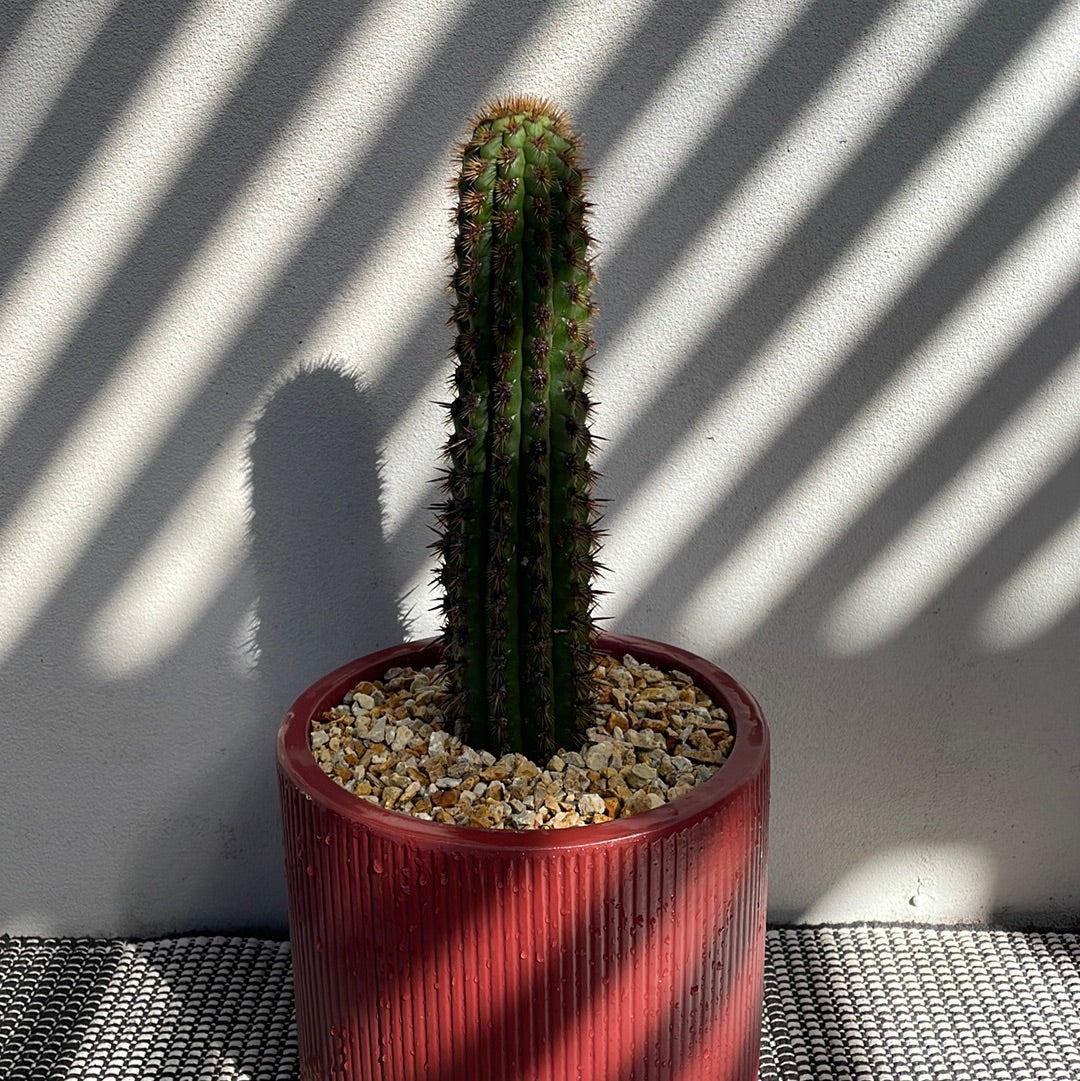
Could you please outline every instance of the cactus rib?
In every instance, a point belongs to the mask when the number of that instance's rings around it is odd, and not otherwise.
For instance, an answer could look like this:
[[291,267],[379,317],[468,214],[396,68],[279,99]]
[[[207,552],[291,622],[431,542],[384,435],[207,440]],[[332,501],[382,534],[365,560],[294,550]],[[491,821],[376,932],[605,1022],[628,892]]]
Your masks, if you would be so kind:
[[461,150],[453,276],[456,364],[444,502],[439,509],[440,581],[444,591],[444,651],[454,696],[455,730],[474,745],[502,753],[513,748],[537,758],[579,743],[589,700],[592,620],[598,536],[590,453],[587,356],[591,347],[592,273],[579,144],[564,114],[547,102],[521,96],[497,102],[474,122],[472,136]]

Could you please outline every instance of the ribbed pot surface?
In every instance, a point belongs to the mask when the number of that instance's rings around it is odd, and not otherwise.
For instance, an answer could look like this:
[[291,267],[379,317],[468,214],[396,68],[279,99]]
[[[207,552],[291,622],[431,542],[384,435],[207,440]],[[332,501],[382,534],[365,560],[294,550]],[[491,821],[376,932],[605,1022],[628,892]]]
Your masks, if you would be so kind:
[[769,755],[767,730],[756,702],[729,676],[699,657],[644,639],[604,634],[598,648],[690,674],[731,716],[736,739],[729,759],[712,778],[676,802],[626,820],[561,830],[524,832],[480,830],[427,822],[380,808],[342,790],[321,772],[307,748],[310,719],[340,701],[359,680],[379,677],[390,665],[429,665],[439,658],[435,641],[412,643],[360,659],[322,679],[300,697],[280,727],[278,751],[302,1081],[756,1081],[763,988]]

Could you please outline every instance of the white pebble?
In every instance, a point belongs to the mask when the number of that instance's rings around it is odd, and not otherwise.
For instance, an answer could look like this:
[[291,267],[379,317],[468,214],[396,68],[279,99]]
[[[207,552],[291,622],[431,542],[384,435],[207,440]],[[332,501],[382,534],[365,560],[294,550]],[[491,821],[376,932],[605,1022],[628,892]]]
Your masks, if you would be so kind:
[[600,814],[605,814],[607,809],[603,799],[600,795],[593,793],[586,793],[579,798],[577,806],[578,812],[584,817]]
[[582,756],[585,764],[588,768],[597,770],[602,769],[610,764],[615,751],[614,743],[608,740],[584,749]]

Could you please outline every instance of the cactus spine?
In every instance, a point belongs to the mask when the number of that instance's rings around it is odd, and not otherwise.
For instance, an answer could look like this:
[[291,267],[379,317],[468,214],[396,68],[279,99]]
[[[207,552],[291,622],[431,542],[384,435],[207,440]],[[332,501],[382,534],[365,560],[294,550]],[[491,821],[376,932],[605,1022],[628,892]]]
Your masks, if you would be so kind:
[[455,327],[452,432],[446,450],[445,501],[438,507],[440,580],[443,589],[444,647],[458,736],[498,754],[514,749],[541,761],[557,748],[578,746],[591,694],[591,635],[599,519],[590,493],[595,476],[587,460],[590,448],[587,355],[591,347],[592,279],[579,144],[562,111],[531,97],[496,102],[474,122],[473,135],[461,150],[452,287],[456,300],[449,324]]

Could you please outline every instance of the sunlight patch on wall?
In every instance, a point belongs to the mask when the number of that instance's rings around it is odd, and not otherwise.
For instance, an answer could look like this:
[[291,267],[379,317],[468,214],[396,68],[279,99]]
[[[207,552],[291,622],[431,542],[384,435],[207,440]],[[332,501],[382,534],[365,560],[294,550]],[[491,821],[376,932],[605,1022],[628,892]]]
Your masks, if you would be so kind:
[[[768,58],[773,49],[811,1],[765,6],[758,0],[741,0],[724,6],[697,37],[657,89],[648,104],[636,114],[604,157],[590,162],[595,178],[591,197],[597,204],[596,218],[603,241],[600,251],[601,262],[613,260],[657,199],[709,137],[718,122]],[[609,220],[617,229],[602,228]]]
[[[801,108],[686,249],[682,259],[665,273],[662,284],[637,307],[641,315],[624,326],[607,329],[606,371],[631,367],[644,350],[658,370],[676,367],[715,339],[718,324],[745,298],[745,292],[865,148],[916,80],[944,51],[975,0],[947,11],[911,2],[890,6],[868,31],[861,44]],[[790,328],[802,325],[800,317],[809,309],[828,325],[828,336],[814,348],[830,345],[836,333],[851,336],[871,318],[864,290],[879,290],[890,299],[904,278],[892,259],[881,268],[884,281],[866,271],[853,253],[858,274],[824,275],[819,286],[844,299],[847,311],[823,310],[819,297],[787,321]],[[827,363],[792,365],[784,373],[785,396],[794,411],[830,373]],[[650,193],[654,198],[668,189],[664,183],[667,158],[663,144],[653,148],[654,133],[635,149],[639,159],[650,162]],[[652,396],[645,394],[622,404],[608,437],[613,443],[640,422]],[[630,222],[602,240],[600,267],[633,235],[629,226],[649,207],[632,203]],[[695,124],[693,115],[671,124],[693,144]],[[880,233],[869,227],[861,233],[865,243],[876,251],[881,243]],[[879,62],[882,54],[905,59],[899,68]],[[917,261],[928,259],[927,250],[917,244],[911,248]],[[698,75],[707,86],[716,73],[710,71]],[[598,393],[602,399],[607,388],[598,380]]]
[[[390,15],[384,3],[368,12],[307,104],[303,121],[286,132],[265,163],[228,209],[218,227],[137,338],[114,373],[70,429],[0,537],[0,661],[12,649],[91,544],[98,531],[226,355],[235,338],[325,209],[320,201],[332,199],[350,179],[356,163],[369,148],[381,118],[408,84],[418,78],[446,25],[424,8]],[[353,87],[366,79],[380,82],[384,97],[357,99]],[[176,125],[157,117],[162,138],[174,139]],[[80,225],[65,218],[61,235]],[[3,325],[0,338],[18,331],[18,327]],[[455,9],[445,5],[439,14],[446,20]],[[79,297],[83,282],[68,282]],[[34,319],[36,310],[25,309],[22,317]],[[80,311],[96,297],[79,301]]]
[[91,675],[105,679],[118,679],[147,671],[164,661],[195,628],[246,556],[247,484],[240,468],[244,449],[244,434],[239,432],[225,444],[139,556],[92,619],[82,645],[82,658]]
[[0,102],[5,103],[0,118],[0,186],[5,183],[10,173],[22,160],[115,6],[115,0],[86,0],[75,5],[68,0],[38,0],[16,40],[10,44],[0,67]]
[[206,0],[180,29],[132,95],[125,113],[103,134],[96,150],[59,209],[54,213],[0,302],[0,342],[20,356],[17,370],[8,373],[5,408],[0,417],[1,442],[78,327],[93,309],[235,88],[283,17],[288,0],[269,0],[243,8],[225,0]]
[[1059,466],[1080,448],[1080,354],[1079,350],[1031,396],[1027,402],[983,444],[955,476],[840,595],[824,619],[823,638],[831,650],[843,655],[876,649],[902,631],[929,605]]
[[[305,339],[305,355],[312,351],[331,352],[348,358],[349,368],[362,373],[367,384],[393,379],[390,368],[431,311],[432,302],[445,300],[443,291],[450,276],[446,256],[451,249],[452,231],[449,221],[450,198],[447,189],[452,150],[448,144],[445,155],[446,169],[422,178],[415,193],[392,219],[379,223],[384,236],[364,258],[349,281],[323,309]],[[443,359],[453,340],[448,331],[442,339],[430,341],[428,349],[431,358]],[[449,314],[448,300],[441,310]],[[446,396],[443,387],[438,398]]]
[[1080,511],[1078,511],[1023,561],[1019,568],[996,589],[978,617],[976,631],[980,644],[996,653],[1027,647],[1052,630],[1080,604]]
[[844,875],[798,917],[797,922],[810,924],[840,922],[862,919],[902,922],[956,923],[988,920],[993,914],[997,873],[993,856],[982,845],[960,842],[927,842],[893,847],[874,853]]
[[381,450],[380,477],[385,489],[394,493],[393,499],[384,507],[383,528],[385,538],[392,543],[403,527],[411,527],[417,510],[431,506],[442,498],[438,484],[439,471],[444,465],[441,452],[450,431],[447,411],[435,403],[449,401],[451,394],[447,386],[452,368],[448,360],[410,401],[405,403]]
[[[941,253],[955,234],[1068,107],[1080,83],[1080,9],[1072,9],[1033,38],[937,149],[924,159],[763,345],[755,358],[683,433],[675,433],[667,455],[652,461],[646,481],[607,514],[606,523],[616,539],[625,522],[650,522],[650,507],[664,506],[664,530],[644,537],[635,530],[635,543],[620,554],[619,565],[643,589],[666,569],[686,539],[731,492]],[[727,646],[750,634],[967,398],[971,388],[1005,357],[1016,336],[1034,324],[1073,274],[1075,261],[1059,239],[1075,226],[1075,197],[1069,193],[1004,257],[1005,268],[977,293],[949,334],[920,349],[918,363],[892,380],[833,442],[832,448],[784,493],[732,556],[695,594],[684,615],[714,625],[718,599],[723,597]],[[771,251],[750,251],[757,242],[733,218],[726,248],[701,261],[726,268],[721,280],[686,286],[680,318],[662,323],[663,340],[648,343],[675,366],[679,354],[700,347],[733,301],[723,281],[748,277]],[[795,145],[828,143],[827,132],[851,124],[840,112],[861,94],[838,73],[842,93],[835,108],[809,120],[808,134],[792,137]],[[651,301],[637,327],[614,342],[615,348],[637,356],[643,347],[630,334],[649,335],[644,325],[655,320]],[[612,445],[650,398],[620,400]],[[869,100],[895,100],[907,86],[876,87]],[[794,203],[801,217],[809,212],[816,188]],[[1003,340],[988,359],[987,325]],[[781,181],[762,176],[762,191],[774,194]],[[933,37],[923,67],[945,46]],[[602,472],[608,445],[602,445],[597,464]],[[797,162],[798,174],[821,163]],[[957,353],[945,370],[939,359]],[[895,34],[910,30],[910,23],[900,22]],[[857,145],[874,133],[868,126]],[[601,378],[597,395],[606,400]]]
[[537,10],[537,16],[510,59],[485,92],[486,96],[514,93],[531,93],[554,101],[568,110],[577,121],[576,110],[586,97],[597,92],[607,71],[609,58],[632,37],[658,0],[558,0]]
[[[685,606],[685,618],[704,618],[723,599],[725,622],[718,632],[730,646],[752,633],[810,572],[963,405],[980,382],[989,376],[1059,301],[1080,272],[1078,253],[1060,240],[1080,229],[1080,176],[1070,189],[1037,220],[910,360],[833,439],[827,449],[781,494]],[[1022,422],[1041,424],[1040,410],[1047,410],[1047,427],[1024,453],[1027,441],[1022,431],[963,473],[966,497],[997,522],[1005,518],[1030,485],[1067,452],[1069,416],[1054,416],[1055,393],[1045,388]],[[912,615],[913,587],[921,598],[928,584],[906,563],[882,557],[826,618],[824,637],[829,648],[843,654],[873,647]],[[946,581],[961,565],[935,538],[916,531],[926,545],[923,572],[937,582]],[[1013,486],[999,492],[995,478],[1002,453],[1019,455]],[[966,553],[986,537],[954,540]],[[888,592],[900,577],[908,583],[895,596]],[[952,518],[952,533],[965,533],[964,523]],[[934,502],[948,520],[951,503]],[[949,498],[956,498],[959,482],[949,486]],[[886,562],[890,568],[888,582],[881,575]]]

